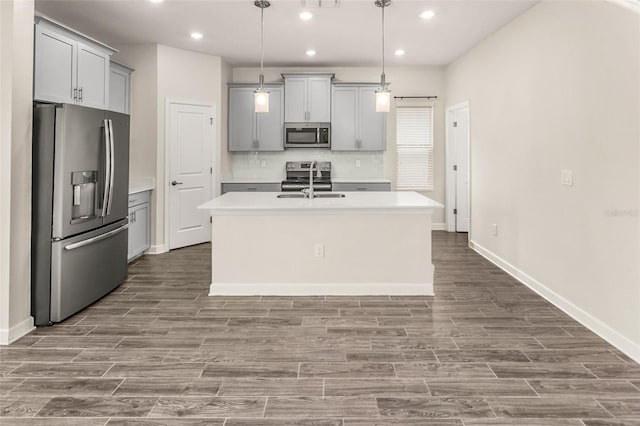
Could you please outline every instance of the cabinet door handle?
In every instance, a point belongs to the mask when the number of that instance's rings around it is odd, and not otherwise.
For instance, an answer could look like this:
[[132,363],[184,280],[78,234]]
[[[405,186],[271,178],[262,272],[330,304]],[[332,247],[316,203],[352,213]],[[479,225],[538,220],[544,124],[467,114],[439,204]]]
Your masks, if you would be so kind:
[[78,99],[77,92],[77,88],[74,88],[73,91],[73,99],[76,100]]
[[82,103],[83,101],[83,89],[81,86],[79,89],[79,99]]

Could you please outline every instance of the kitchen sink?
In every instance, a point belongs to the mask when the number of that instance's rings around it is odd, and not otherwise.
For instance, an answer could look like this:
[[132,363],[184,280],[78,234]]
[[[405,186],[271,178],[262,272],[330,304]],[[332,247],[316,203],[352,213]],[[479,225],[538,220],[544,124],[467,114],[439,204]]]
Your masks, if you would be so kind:
[[[322,193],[318,193],[314,194],[314,198],[343,198],[347,195],[340,193],[324,192]],[[306,194],[298,193],[284,193],[277,195],[277,198],[307,198]]]

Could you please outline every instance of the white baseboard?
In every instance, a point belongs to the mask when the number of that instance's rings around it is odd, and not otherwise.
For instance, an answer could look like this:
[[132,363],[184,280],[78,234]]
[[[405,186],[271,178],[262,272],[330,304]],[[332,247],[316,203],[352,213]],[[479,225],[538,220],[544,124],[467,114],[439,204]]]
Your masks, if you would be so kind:
[[441,231],[446,231],[447,229],[447,227],[446,223],[432,223],[432,230]]
[[161,245],[153,245],[144,253],[152,255],[165,253],[169,251],[168,247],[164,244],[159,244]]
[[29,333],[35,329],[33,317],[30,316],[24,320],[16,325],[8,329],[0,329],[0,345],[8,345],[19,339]]
[[563,311],[568,315],[598,335],[634,360],[640,363],[640,344],[634,342],[597,318],[554,291],[492,252],[471,240],[468,245],[481,255],[528,287],[545,299]]
[[210,287],[210,296],[296,296],[324,295],[339,296],[380,295],[420,295],[433,296],[433,283],[214,283]]

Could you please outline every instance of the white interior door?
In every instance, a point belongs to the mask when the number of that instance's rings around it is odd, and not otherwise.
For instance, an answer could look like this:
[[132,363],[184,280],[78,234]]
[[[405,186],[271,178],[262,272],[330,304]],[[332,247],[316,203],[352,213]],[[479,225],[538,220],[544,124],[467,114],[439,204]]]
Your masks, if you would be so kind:
[[447,166],[446,185],[447,211],[447,228],[449,232],[470,232],[470,201],[469,144],[470,139],[469,118],[469,106],[467,102],[447,108],[446,119],[447,157],[446,162]]
[[456,207],[455,222],[455,228],[456,232],[469,232],[469,131],[469,107],[464,107],[454,111],[454,125],[453,132],[455,144],[455,159],[456,163],[455,178],[455,203]]
[[214,141],[214,111],[212,106],[194,105],[183,103],[169,103],[169,125],[168,129],[169,155],[169,224],[169,249],[173,249],[209,241],[211,237],[209,211],[200,210],[196,207],[212,198],[212,188],[211,179],[213,171],[212,156]]

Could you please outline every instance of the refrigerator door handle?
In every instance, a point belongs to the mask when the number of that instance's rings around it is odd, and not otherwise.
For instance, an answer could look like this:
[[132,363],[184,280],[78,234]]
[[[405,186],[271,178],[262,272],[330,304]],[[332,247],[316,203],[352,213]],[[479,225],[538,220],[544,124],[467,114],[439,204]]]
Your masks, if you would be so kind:
[[70,244],[64,247],[65,250],[73,250],[85,246],[89,245],[108,238],[114,235],[124,231],[128,228],[129,224],[125,224],[125,225],[108,232],[76,243]]
[[115,169],[115,153],[114,144],[113,127],[112,120],[108,118],[109,134],[109,148],[110,156],[109,154],[110,161],[109,165],[110,169],[109,178],[109,191],[108,198],[107,215],[111,215],[111,210],[113,197],[113,193]]
[[110,137],[109,135],[110,131],[107,118],[103,120],[105,143],[105,170],[104,191],[102,199],[102,209],[101,216],[104,217],[107,215],[107,210],[109,199],[109,184],[111,180],[110,173],[111,175],[111,164]]

